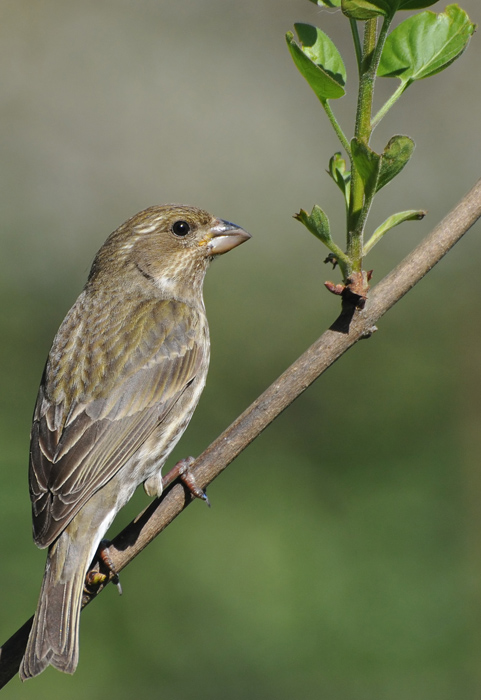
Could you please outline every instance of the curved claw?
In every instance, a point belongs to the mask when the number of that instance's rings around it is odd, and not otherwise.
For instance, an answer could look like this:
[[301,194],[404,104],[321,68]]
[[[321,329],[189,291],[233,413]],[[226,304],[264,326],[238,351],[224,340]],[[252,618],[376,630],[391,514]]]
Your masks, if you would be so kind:
[[[109,549],[110,541],[105,539],[101,541],[98,550],[98,556],[113,575],[112,581],[117,587],[120,596],[123,592],[120,582],[119,575],[113,562],[110,556]],[[89,572],[87,575],[87,583],[103,583],[107,577],[103,574],[99,572]]]
[[195,462],[195,458],[191,457],[187,457],[179,461],[162,480],[164,490],[176,480],[179,479],[186,487],[193,496],[205,501],[208,506],[212,507],[206,493],[203,489],[198,486],[194,475],[191,469],[192,464]]

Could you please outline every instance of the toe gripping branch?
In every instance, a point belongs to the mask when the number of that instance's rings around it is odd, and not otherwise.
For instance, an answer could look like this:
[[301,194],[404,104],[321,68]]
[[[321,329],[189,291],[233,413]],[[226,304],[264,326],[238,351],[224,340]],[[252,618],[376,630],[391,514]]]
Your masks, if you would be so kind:
[[[110,540],[103,539],[100,544],[97,553],[100,562],[105,566],[109,573],[114,574],[111,578],[112,581],[117,587],[119,594],[122,595],[122,588],[120,582],[119,575],[109,553]],[[107,573],[95,569],[88,572],[86,576],[85,585],[88,593],[90,588],[95,588],[106,585],[110,577]]]
[[[100,566],[104,565],[107,570],[107,574],[96,568],[87,573],[85,582],[86,594],[91,593],[92,588],[97,589],[105,586],[111,580],[117,587],[120,595],[122,593],[122,589],[116,568],[110,556],[109,550],[110,542],[103,539],[98,549],[98,558]],[[162,480],[163,490],[177,480],[181,481],[190,493],[196,498],[202,499],[210,507],[210,502],[204,490],[199,487],[192,472],[191,467],[195,460],[192,456],[187,458],[180,460]]]
[[211,506],[210,502],[205,491],[198,486],[194,475],[191,469],[191,467],[195,460],[195,457],[188,457],[179,461],[168,473],[162,480],[164,490],[176,480],[180,480],[191,494],[196,498],[204,500],[209,507]]

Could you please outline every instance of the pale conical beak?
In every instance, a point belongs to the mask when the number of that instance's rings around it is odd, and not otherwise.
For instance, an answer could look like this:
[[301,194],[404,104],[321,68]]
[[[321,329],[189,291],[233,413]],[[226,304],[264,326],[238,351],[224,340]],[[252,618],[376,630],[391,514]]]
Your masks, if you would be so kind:
[[218,255],[223,254],[251,238],[251,235],[243,229],[228,221],[217,218],[217,222],[210,230],[211,237],[208,244],[209,255]]

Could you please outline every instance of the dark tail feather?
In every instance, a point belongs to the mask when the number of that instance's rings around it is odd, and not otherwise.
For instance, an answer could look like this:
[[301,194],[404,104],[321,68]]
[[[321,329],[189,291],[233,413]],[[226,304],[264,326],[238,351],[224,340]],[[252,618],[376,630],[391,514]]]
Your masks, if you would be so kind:
[[61,671],[72,674],[77,667],[79,652],[79,625],[85,570],[89,561],[82,567],[82,562],[78,562],[77,572],[67,580],[59,570],[58,551],[49,552],[39,600],[25,654],[20,667],[20,679],[25,680],[41,673],[50,664]]

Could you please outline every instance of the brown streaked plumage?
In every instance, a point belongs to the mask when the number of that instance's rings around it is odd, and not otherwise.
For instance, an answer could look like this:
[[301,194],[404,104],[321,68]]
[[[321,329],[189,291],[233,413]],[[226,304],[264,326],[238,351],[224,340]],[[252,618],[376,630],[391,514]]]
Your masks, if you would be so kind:
[[34,540],[39,547],[50,547],[37,610],[20,671],[22,680],[39,674],[49,665],[73,674],[78,662],[78,631],[83,586],[88,567],[104,535],[119,509],[127,502],[140,482],[151,497],[162,493],[161,467],[187,426],[204,387],[209,361],[209,335],[202,295],[203,280],[210,260],[250,238],[247,232],[194,207],[169,205],[152,207],[134,216],[111,235],[95,257],[87,284],[60,327],[49,353],[36,404],[31,435],[29,480],[32,504]]

